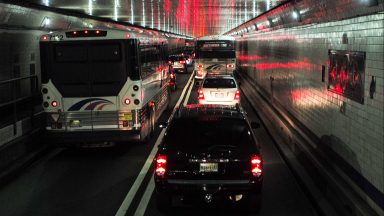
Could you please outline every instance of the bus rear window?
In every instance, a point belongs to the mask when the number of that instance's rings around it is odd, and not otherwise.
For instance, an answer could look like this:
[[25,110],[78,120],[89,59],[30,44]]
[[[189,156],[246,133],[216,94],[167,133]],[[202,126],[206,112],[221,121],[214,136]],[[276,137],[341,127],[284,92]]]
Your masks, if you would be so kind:
[[85,46],[76,46],[64,45],[60,46],[60,45],[55,47],[55,58],[57,62],[83,62],[87,61],[87,47]]
[[87,46],[76,44],[72,45],[56,46],[55,51],[56,62],[78,62],[93,61],[102,62],[121,61],[121,53],[120,44],[94,44]]
[[121,54],[120,45],[118,44],[98,44],[90,47],[90,59],[93,61],[120,61],[121,59]]

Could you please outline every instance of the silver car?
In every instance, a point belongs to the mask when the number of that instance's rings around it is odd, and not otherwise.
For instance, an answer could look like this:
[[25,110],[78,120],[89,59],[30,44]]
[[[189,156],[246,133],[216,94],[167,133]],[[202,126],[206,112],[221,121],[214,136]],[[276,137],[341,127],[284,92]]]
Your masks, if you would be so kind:
[[202,82],[198,90],[198,102],[201,104],[215,104],[230,105],[234,105],[240,103],[240,91],[237,83],[233,76],[222,76],[224,75],[216,76],[212,76],[208,75]]

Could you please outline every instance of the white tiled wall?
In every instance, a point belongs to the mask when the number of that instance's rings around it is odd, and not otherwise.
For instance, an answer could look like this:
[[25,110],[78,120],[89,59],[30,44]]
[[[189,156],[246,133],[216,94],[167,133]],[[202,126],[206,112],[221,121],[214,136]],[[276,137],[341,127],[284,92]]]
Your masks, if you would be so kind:
[[[251,66],[246,69],[259,85],[267,91],[299,120],[303,123],[320,138],[324,136],[332,136],[341,141],[330,143],[331,147],[377,188],[384,193],[384,73],[384,14],[377,14],[338,21],[291,28],[262,33],[258,32],[242,36],[241,40],[246,40],[248,44],[248,56],[264,56],[266,57],[246,63]],[[328,54],[329,49],[366,52],[364,104],[362,104],[327,90]],[[376,78],[376,91],[372,100],[369,96],[369,92],[372,76]],[[321,66],[326,65],[326,73],[325,82],[321,81]],[[347,104],[345,113],[340,112],[340,107],[343,103]],[[343,34],[347,34],[348,40],[347,44],[342,43]],[[270,76],[274,77],[273,86],[273,92],[271,92]]]

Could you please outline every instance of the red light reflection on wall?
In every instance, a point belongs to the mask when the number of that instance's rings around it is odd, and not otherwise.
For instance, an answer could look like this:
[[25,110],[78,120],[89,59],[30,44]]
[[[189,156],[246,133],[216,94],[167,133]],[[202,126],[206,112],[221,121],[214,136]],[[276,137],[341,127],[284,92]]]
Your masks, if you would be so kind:
[[329,96],[329,91],[325,90],[327,89],[322,90],[307,88],[302,88],[304,89],[295,90],[291,90],[290,92],[290,96],[291,100],[295,105],[300,106],[303,108],[316,107],[322,107],[324,106],[323,99]]
[[252,56],[248,56],[244,55],[242,56],[238,56],[238,60],[244,61],[257,60],[269,58],[266,56],[257,56],[259,55]]
[[282,63],[278,62],[270,63],[259,63],[254,65],[255,68],[260,69],[295,69],[299,68],[306,69],[311,69],[313,66],[313,64],[308,61],[310,60],[306,59],[305,60],[298,62],[292,62]]
[[165,0],[164,9],[166,13],[166,17],[168,17],[171,10],[171,1],[169,0]]
[[356,101],[362,103],[364,102],[364,84],[365,62],[365,52],[361,52],[337,50],[330,50],[328,56],[328,69],[329,67],[328,76],[328,84],[329,90],[338,94],[343,95]]
[[294,37],[296,36],[288,35],[269,35],[267,36],[258,36],[253,38],[249,38],[249,40],[256,41],[266,41],[283,40],[294,40],[299,41]]

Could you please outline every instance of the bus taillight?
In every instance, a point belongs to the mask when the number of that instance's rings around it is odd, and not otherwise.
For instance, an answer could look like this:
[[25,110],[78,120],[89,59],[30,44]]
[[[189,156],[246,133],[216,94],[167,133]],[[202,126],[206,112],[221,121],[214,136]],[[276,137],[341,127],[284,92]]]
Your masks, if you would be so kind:
[[52,107],[57,107],[58,106],[58,102],[56,101],[52,101],[51,104]]
[[227,64],[227,68],[234,68],[234,64]]
[[127,99],[124,99],[124,103],[125,105],[129,105],[131,101],[129,98],[125,98]]
[[49,40],[49,36],[45,35],[40,38],[42,41],[48,41]]

